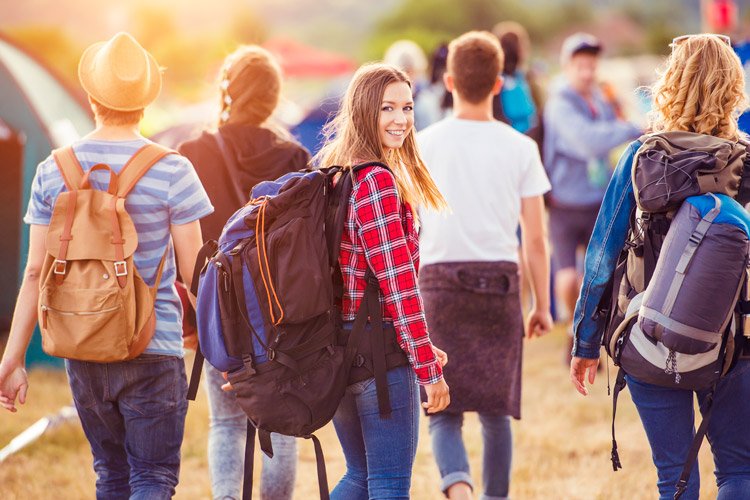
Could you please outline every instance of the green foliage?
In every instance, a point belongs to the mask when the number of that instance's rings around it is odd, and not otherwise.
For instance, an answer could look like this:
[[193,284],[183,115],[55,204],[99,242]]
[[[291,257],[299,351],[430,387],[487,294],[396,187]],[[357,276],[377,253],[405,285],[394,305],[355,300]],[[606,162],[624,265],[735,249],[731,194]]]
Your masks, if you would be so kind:
[[445,42],[469,30],[490,30],[497,22],[512,20],[517,21],[525,26],[534,41],[542,43],[548,40],[564,29],[591,21],[593,14],[589,2],[582,0],[555,1],[551,0],[539,0],[530,4],[519,0],[464,0],[460,2],[453,0],[406,0],[393,11],[382,18],[376,26],[375,33],[366,45],[365,52],[369,59],[382,57],[384,50],[395,40],[406,38],[414,40],[429,54],[440,42]]
[[240,44],[261,43],[266,37],[266,27],[260,19],[248,10],[238,10],[229,29],[218,33],[203,33],[198,36],[180,29],[175,25],[173,14],[169,8],[152,4],[141,4],[135,11],[133,16],[134,22],[133,34],[154,56],[165,69],[164,85],[167,92],[176,97],[190,101],[198,100],[205,91],[206,85],[212,85],[215,80],[215,74],[224,58]]

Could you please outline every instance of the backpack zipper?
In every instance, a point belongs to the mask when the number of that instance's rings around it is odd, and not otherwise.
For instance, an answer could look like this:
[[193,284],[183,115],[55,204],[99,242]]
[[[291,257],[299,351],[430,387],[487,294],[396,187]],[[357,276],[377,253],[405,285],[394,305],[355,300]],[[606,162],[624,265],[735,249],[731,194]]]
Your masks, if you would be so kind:
[[90,316],[102,314],[115,311],[121,308],[121,305],[119,305],[100,310],[101,311],[82,311],[78,312],[64,311],[44,305],[42,305],[41,310],[43,314],[43,322],[42,326],[45,330],[47,327],[47,317],[48,311],[51,311],[61,315],[68,316]]

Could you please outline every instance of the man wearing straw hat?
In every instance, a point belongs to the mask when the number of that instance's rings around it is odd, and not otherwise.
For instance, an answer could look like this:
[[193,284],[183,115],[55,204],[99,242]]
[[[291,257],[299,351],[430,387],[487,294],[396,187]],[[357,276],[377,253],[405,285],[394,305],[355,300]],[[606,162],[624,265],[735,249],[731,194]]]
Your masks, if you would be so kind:
[[[189,282],[202,240],[198,219],[212,212],[213,208],[190,162],[177,154],[167,154],[151,166],[127,195],[125,207],[135,226],[139,244],[132,257],[136,269],[148,286],[156,286],[154,309],[157,320],[153,336],[141,355],[132,360],[108,363],[66,359],[66,368],[75,404],[93,453],[97,498],[161,499],[173,496],[179,477],[180,450],[187,407],[186,396],[187,387],[182,349],[180,303],[174,285],[176,259]],[[161,87],[161,71],[155,59],[128,33],[119,33],[110,40],[94,44],[85,51],[79,63],[79,79],[89,97],[96,121],[96,129],[70,146],[82,170],[87,173],[95,164],[106,164],[118,175],[128,160],[150,142],[139,134],[139,126],[145,108],[158,97]],[[22,405],[27,398],[28,383],[24,365],[25,354],[37,320],[37,306],[42,266],[45,259],[45,241],[57,195],[67,189],[55,160],[51,155],[38,166],[24,222],[31,224],[29,254],[5,352],[0,365],[0,406],[16,413],[16,398]],[[89,179],[93,188],[107,190],[108,173],[93,170]],[[157,276],[161,261],[163,265],[161,280]]]

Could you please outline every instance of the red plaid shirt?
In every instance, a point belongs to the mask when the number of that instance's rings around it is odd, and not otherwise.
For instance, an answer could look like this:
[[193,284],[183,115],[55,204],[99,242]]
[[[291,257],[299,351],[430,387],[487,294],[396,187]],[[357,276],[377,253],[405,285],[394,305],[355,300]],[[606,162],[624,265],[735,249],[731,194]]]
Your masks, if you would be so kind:
[[379,280],[381,305],[384,319],[393,321],[401,347],[407,355],[421,385],[438,382],[442,377],[442,369],[433,352],[427,329],[422,301],[417,284],[417,269],[419,264],[418,238],[411,209],[408,204],[399,202],[394,176],[381,167],[367,167],[357,172],[349,205],[349,211],[343,232],[339,260],[344,282],[344,293],[342,305],[343,318],[346,322],[354,320],[366,288],[365,274],[368,264]]

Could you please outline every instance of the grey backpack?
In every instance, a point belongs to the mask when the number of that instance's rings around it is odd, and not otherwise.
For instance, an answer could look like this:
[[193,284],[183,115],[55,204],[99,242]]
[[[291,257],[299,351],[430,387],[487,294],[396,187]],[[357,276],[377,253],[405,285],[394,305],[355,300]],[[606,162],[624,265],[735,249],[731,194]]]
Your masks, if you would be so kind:
[[[745,143],[685,132],[669,132],[644,136],[633,160],[632,175],[637,208],[632,215],[629,234],[610,283],[596,313],[605,319],[604,347],[619,369],[613,393],[612,458],[614,471],[621,468],[614,432],[614,418],[618,394],[624,387],[626,373],[646,383],[667,387],[697,390],[713,389],[718,381],[732,367],[743,339],[737,303],[747,285],[750,215],[733,197],[750,199],[750,169],[744,166],[749,162]],[[675,498],[682,494],[707,427],[710,411],[708,407],[685,465]]]

